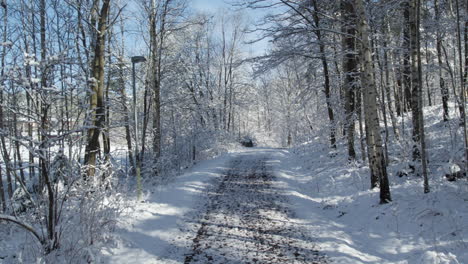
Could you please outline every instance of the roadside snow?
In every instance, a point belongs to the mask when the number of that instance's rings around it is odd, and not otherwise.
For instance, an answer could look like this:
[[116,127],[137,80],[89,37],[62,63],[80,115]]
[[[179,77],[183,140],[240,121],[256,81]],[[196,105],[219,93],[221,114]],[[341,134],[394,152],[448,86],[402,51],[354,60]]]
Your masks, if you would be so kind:
[[[436,263],[445,264],[468,263],[468,188],[465,181],[448,182],[442,177],[431,176],[431,192],[425,195],[422,190],[422,179],[412,176],[402,178],[390,175],[393,202],[383,205],[378,204],[378,190],[369,190],[368,168],[359,163],[349,164],[344,154],[334,153],[332,158],[327,148],[316,141],[310,149],[315,150],[306,156],[295,154],[285,149],[267,149],[269,163],[276,177],[277,184],[282,189],[294,213],[294,221],[300,224],[303,232],[311,238],[318,251],[324,254],[334,263],[380,263],[417,264]],[[241,154],[231,153],[214,160],[202,162],[167,186],[159,187],[148,193],[144,203],[136,203],[119,225],[117,242],[103,250],[102,263],[183,263],[184,255],[191,247],[193,242],[188,238],[196,236],[194,229],[187,228],[187,217],[203,214],[206,208],[200,207],[205,203],[203,193],[213,187],[214,179],[221,177],[228,167],[229,161]],[[265,155],[265,149],[258,154]]]
[[186,241],[182,238],[185,234],[180,228],[184,216],[195,209],[202,193],[211,183],[211,179],[221,176],[226,164],[235,154],[226,154],[213,160],[201,162],[182,175],[175,178],[174,182],[164,186],[143,186],[148,191],[143,202],[134,203],[132,208],[129,208],[127,214],[120,220],[116,232],[117,238],[114,245],[110,245],[102,251],[103,255],[100,260],[104,263],[179,263],[167,256],[167,248],[172,248],[174,243],[181,247],[187,247]]
[[438,179],[431,178],[431,193],[423,194],[422,179],[414,176],[401,178],[394,176],[390,177],[393,202],[383,205],[378,204],[379,198],[378,190],[369,190],[368,168],[357,164],[348,164],[345,155],[329,157],[327,148],[318,143],[309,149],[316,150],[304,159],[292,154],[285,150],[278,157],[277,164],[278,178],[283,180],[290,190],[290,199],[293,203],[298,216],[304,220],[306,228],[315,236],[317,244],[323,254],[328,255],[333,263],[386,263],[431,264],[442,263],[447,264],[468,263],[468,195],[466,182],[448,182],[442,178]]

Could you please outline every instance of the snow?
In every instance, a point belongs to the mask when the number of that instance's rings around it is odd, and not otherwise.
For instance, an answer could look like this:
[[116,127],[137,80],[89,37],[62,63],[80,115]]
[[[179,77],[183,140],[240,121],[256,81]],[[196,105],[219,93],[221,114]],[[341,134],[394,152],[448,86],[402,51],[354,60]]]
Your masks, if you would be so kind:
[[[331,152],[328,147],[317,140],[295,148],[291,154],[285,150],[278,160],[278,175],[291,189],[291,199],[300,217],[306,221],[309,232],[315,235],[318,247],[336,263],[468,263],[468,184],[464,178],[453,182],[446,181],[445,174],[449,172],[457,172],[461,169],[452,159],[456,160],[460,155],[458,148],[463,146],[462,141],[452,141],[458,136],[453,132],[458,126],[456,118],[448,124],[441,124],[441,106],[425,107],[430,174],[429,177],[431,193],[423,194],[423,178],[412,175],[398,178],[398,171],[405,168],[403,148],[398,142],[390,142],[389,147],[390,163],[388,169],[393,202],[382,205],[378,204],[379,198],[379,190],[369,190],[370,182],[367,163],[355,162],[349,163],[345,152],[346,147],[342,145],[338,147],[339,151]],[[410,133],[410,126],[405,133]]]
[[[356,162],[348,163],[345,146],[339,144],[338,151],[332,151],[318,138],[292,149],[270,148],[245,148],[232,153],[227,153],[215,159],[203,161],[176,177],[171,177],[168,183],[162,180],[146,181],[144,187],[145,193],[143,201],[133,201],[123,204],[125,212],[119,219],[114,234],[106,241],[100,241],[104,246],[98,254],[94,251],[89,254],[94,263],[184,263],[184,259],[193,247],[193,241],[199,229],[198,219],[208,215],[206,206],[216,187],[232,165],[233,160],[244,160],[237,169],[242,172],[257,161],[264,160],[275,177],[275,187],[285,199],[284,204],[293,213],[287,216],[270,212],[266,214],[287,223],[291,230],[300,230],[299,239],[292,241],[305,249],[311,247],[327,257],[333,263],[380,263],[417,264],[434,263],[449,264],[468,263],[468,184],[465,178],[449,183],[444,174],[460,172],[459,154],[457,143],[457,120],[447,124],[440,123],[440,106],[426,108],[426,116],[431,193],[423,194],[422,178],[412,175],[398,177],[397,172],[406,168],[404,153],[396,155],[407,147],[403,144],[389,144],[390,162],[388,169],[393,202],[379,205],[379,190],[370,190],[368,163]],[[20,228],[0,229],[0,263],[21,263],[21,250],[16,253],[10,250],[31,245],[34,238],[26,232],[11,233]],[[226,251],[239,261],[246,245],[236,244],[238,251]],[[238,229],[229,234],[244,238],[250,233]],[[446,132],[448,126],[452,126],[450,134]],[[210,219],[217,219],[219,215],[215,215]]]
[[[255,148],[249,152],[255,155],[264,155],[268,153],[268,161],[276,175],[277,184],[284,190],[295,217],[290,221],[300,225],[303,231],[320,252],[328,256],[332,263],[468,263],[467,247],[468,243],[468,195],[466,183],[453,183],[431,178],[431,193],[425,195],[422,190],[422,178],[416,178],[391,176],[393,202],[383,205],[378,204],[378,190],[368,190],[368,168],[359,164],[348,164],[344,155],[339,155],[333,158],[329,157],[327,148],[319,143],[312,143],[315,152],[305,158],[285,149]],[[231,153],[215,160],[203,162],[167,186],[158,188],[148,195],[144,203],[137,203],[129,214],[129,218],[121,223],[118,233],[121,237],[118,247],[105,249],[104,263],[183,263],[183,252],[188,252],[191,245],[190,237],[194,236],[195,229],[187,229],[187,216],[207,209],[200,207],[205,199],[203,195],[218,179],[231,160],[243,153]],[[192,234],[186,234],[191,230]]]
[[106,263],[171,263],[171,259],[163,258],[170,243],[177,243],[177,238],[182,236],[184,232],[179,229],[179,225],[185,214],[195,210],[197,204],[204,189],[208,186],[211,179],[221,176],[222,172],[227,161],[237,154],[226,154],[213,160],[203,162],[190,169],[190,171],[180,176],[173,182],[165,186],[153,186],[153,189],[147,193],[144,201],[134,203],[132,207],[118,225],[117,232],[119,236],[117,244],[119,246],[114,248],[110,247],[104,249],[102,260]]
[[[444,174],[459,171],[460,167],[456,162],[459,152],[456,130],[458,126],[456,118],[447,124],[440,123],[441,105],[425,108],[431,192],[424,195],[422,178],[412,175],[398,177],[398,172],[407,169],[406,142],[389,144],[390,162],[388,169],[393,202],[379,205],[379,189],[370,190],[369,170],[366,162],[348,162],[344,145],[333,151],[319,138],[292,149],[270,148],[255,148],[247,150],[255,161],[255,155],[266,156],[271,170],[276,176],[277,185],[282,189],[294,214],[288,222],[300,225],[305,240],[334,263],[450,263],[468,263],[468,183],[463,179],[452,182],[447,181]],[[139,203],[130,214],[137,217],[125,222],[119,232],[123,239],[117,248],[108,248],[105,263],[183,263],[183,253],[188,251],[192,245],[190,239],[197,230],[187,228],[187,216],[197,216],[207,210],[202,206],[206,200],[206,194],[223,174],[223,169],[227,168],[230,161],[243,153],[232,153],[217,159],[202,163],[167,186],[161,186],[149,194],[145,203]],[[409,134],[411,128],[407,123],[405,133]],[[445,133],[449,127],[451,133]]]

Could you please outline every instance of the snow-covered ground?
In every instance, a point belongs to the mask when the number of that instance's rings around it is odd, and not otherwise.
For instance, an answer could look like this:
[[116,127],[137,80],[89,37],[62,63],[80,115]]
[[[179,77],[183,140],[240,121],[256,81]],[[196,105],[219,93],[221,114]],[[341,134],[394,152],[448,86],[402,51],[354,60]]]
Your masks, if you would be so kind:
[[[337,152],[331,152],[322,137],[291,150],[295,155],[284,152],[278,176],[290,184],[293,199],[297,206],[296,210],[302,217],[310,221],[310,232],[314,233],[322,250],[337,263],[468,263],[468,183],[466,177],[453,182],[447,181],[445,176],[451,169],[463,166],[463,139],[456,106],[450,103],[450,115],[452,119],[448,122],[442,122],[442,106],[424,107],[430,191],[431,193],[423,194],[423,178],[409,173],[408,166],[411,160],[411,120],[409,113],[398,120],[401,140],[396,140],[390,129],[388,148],[389,162],[388,171],[393,203],[379,205],[379,190],[369,190],[370,182],[367,163],[358,162],[348,163],[345,145],[340,145]],[[408,172],[408,176],[399,177],[400,172]],[[359,150],[359,141],[354,146]]]
[[[345,146],[339,146],[338,151],[331,152],[323,137],[292,149],[270,148],[244,148],[198,164],[166,182],[148,180],[145,185],[143,202],[127,201],[125,211],[118,220],[114,234],[95,246],[105,245],[98,254],[93,253],[94,263],[184,263],[193,250],[201,218],[207,221],[218,217],[209,215],[207,206],[216,195],[213,191],[229,170],[233,168],[232,161],[239,160],[239,175],[243,175],[244,168],[264,159],[268,165],[268,173],[274,175],[274,184],[284,199],[284,204],[292,213],[287,215],[287,221],[295,230],[300,227],[300,235],[293,238],[303,240],[293,242],[308,246],[327,256],[327,261],[334,263],[368,263],[447,264],[468,263],[468,182],[464,178],[450,183],[444,176],[447,167],[460,161],[462,144],[457,118],[448,123],[440,122],[440,106],[426,108],[426,119],[431,193],[423,194],[422,178],[412,175],[397,177],[398,172],[408,167],[409,146],[404,141],[389,143],[389,177],[393,202],[383,205],[379,204],[379,190],[369,190],[370,183],[367,163],[358,162],[348,163]],[[16,228],[12,228],[0,234],[8,238],[0,237],[0,263],[22,263],[19,253],[2,250],[2,245],[13,249],[33,245],[31,236]],[[241,238],[253,230],[239,233]],[[406,136],[411,132],[408,125],[405,129]],[[217,241],[214,235],[205,241]],[[77,263],[87,262],[83,259],[76,259]],[[238,263],[244,263],[238,254]]]
[[[290,185],[291,197],[297,213],[306,221],[308,230],[314,235],[321,250],[337,263],[468,263],[468,189],[466,183],[452,183],[444,180],[432,181],[432,191],[428,194],[423,194],[422,178],[401,178],[390,175],[393,202],[383,205],[378,204],[379,200],[378,190],[368,190],[370,183],[367,168],[347,164],[345,157],[330,158],[325,151],[317,151],[307,159],[307,163],[284,150],[282,157],[278,161],[280,169],[278,176]],[[321,150],[318,145],[315,150]]]
[[185,234],[181,230],[181,220],[187,214],[197,209],[203,192],[210,184],[213,179],[221,176],[228,161],[237,154],[231,153],[212,160],[201,162],[182,175],[177,177],[174,181],[164,186],[144,186],[145,194],[144,201],[135,203],[120,220],[116,233],[115,243],[103,249],[101,261],[105,263],[171,263],[170,259],[166,258],[168,249],[173,248],[173,244],[179,243],[183,244],[187,242],[182,238]]
[[[407,177],[401,178],[391,175],[393,203],[379,205],[378,190],[369,190],[368,170],[364,165],[348,164],[345,155],[330,157],[327,147],[316,142],[310,155],[297,155],[285,149],[269,149],[261,148],[249,150],[251,155],[264,155],[268,153],[269,164],[276,177],[277,184],[282,188],[294,215],[294,222],[300,223],[302,230],[319,251],[327,255],[332,263],[468,263],[468,192],[466,182],[449,182],[431,177],[431,192],[425,195],[422,190],[422,179]],[[120,223],[117,233],[119,237],[118,243],[105,249],[101,261],[105,263],[183,263],[184,257],[193,245],[191,238],[196,236],[194,229],[187,228],[187,216],[203,215],[206,194],[229,167],[229,161],[243,154],[232,153],[214,160],[203,162],[167,186],[158,188],[146,196],[145,203],[138,203]]]

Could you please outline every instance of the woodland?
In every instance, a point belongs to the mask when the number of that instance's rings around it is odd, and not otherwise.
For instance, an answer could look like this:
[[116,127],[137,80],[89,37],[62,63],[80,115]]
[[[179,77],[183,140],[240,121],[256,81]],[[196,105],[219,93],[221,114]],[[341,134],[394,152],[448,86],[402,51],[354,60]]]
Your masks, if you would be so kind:
[[[0,260],[22,263],[95,263],[104,242],[109,240],[116,226],[131,201],[141,205],[155,188],[161,188],[197,164],[236,151],[245,151],[245,141],[259,148],[286,149],[307,164],[314,164],[315,154],[322,153],[331,166],[315,164],[324,170],[341,167],[359,168],[365,186],[350,196],[369,189],[373,194],[371,207],[385,208],[406,199],[404,194],[392,195],[392,186],[403,181],[423,198],[444,188],[455,188],[460,201],[446,200],[466,208],[467,195],[468,141],[466,118],[468,62],[468,1],[460,0],[227,0],[217,12],[195,8],[191,0],[0,0],[0,244]],[[458,257],[460,262],[424,262],[429,263],[462,263],[467,254]],[[465,213],[459,223],[468,219]],[[461,238],[464,249],[468,242]]]

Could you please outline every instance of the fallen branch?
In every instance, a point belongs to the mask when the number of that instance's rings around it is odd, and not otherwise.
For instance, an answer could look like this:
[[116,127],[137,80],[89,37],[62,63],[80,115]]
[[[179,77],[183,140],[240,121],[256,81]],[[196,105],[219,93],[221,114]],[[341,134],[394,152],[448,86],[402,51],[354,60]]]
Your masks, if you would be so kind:
[[5,221],[14,223],[33,234],[38,240],[43,246],[45,243],[43,239],[41,237],[31,225],[23,222],[14,217],[8,215],[0,214],[0,220],[5,220]]

